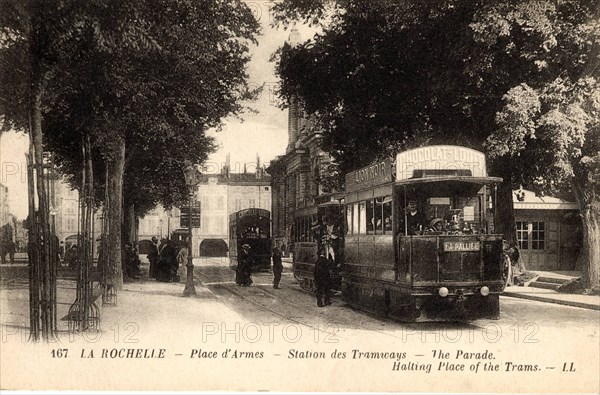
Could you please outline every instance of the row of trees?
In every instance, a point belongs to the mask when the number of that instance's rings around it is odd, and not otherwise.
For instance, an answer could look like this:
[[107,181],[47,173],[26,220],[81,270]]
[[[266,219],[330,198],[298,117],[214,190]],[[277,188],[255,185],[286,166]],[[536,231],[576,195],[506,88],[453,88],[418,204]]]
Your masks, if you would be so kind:
[[397,151],[425,144],[457,144],[485,150],[492,161],[492,173],[505,179],[500,190],[500,227],[511,244],[517,243],[511,191],[520,187],[551,193],[571,192],[580,204],[583,222],[583,248],[580,256],[585,288],[600,287],[600,70],[599,66],[600,12],[597,2],[592,0],[502,0],[490,2],[481,0],[445,0],[441,1],[385,0],[370,2],[359,0],[284,0],[274,6],[276,23],[288,25],[297,21],[317,25],[320,31],[310,40],[298,46],[285,45],[276,53],[278,73],[282,80],[281,96],[299,98],[325,135],[324,147],[338,162],[342,174],[367,164],[377,154],[384,158]]
[[126,2],[98,0],[74,1],[0,0],[0,113],[4,127],[28,131],[31,135],[37,163],[42,163],[44,152],[52,151],[60,170],[75,188],[82,189],[83,145],[86,140],[90,141],[95,195],[97,204],[109,201],[110,256],[108,260],[114,277],[112,281],[118,289],[122,283],[121,262],[121,244],[131,236],[135,216],[142,216],[159,203],[168,207],[183,200],[187,193],[183,175],[184,161],[201,164],[215,148],[214,140],[205,134],[206,130],[219,127],[224,117],[241,113],[243,101],[257,95],[247,84],[246,65],[249,59],[249,45],[255,42],[260,27],[244,1],[131,0]]

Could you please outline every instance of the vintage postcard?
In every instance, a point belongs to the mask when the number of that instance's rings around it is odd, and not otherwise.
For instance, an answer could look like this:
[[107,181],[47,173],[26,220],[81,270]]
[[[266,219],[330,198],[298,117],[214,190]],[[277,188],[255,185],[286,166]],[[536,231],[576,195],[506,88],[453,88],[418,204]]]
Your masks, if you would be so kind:
[[365,392],[436,393],[598,393],[600,389],[599,133],[598,12],[595,5],[577,1],[377,1],[165,1],[145,2],[0,0],[0,391]]

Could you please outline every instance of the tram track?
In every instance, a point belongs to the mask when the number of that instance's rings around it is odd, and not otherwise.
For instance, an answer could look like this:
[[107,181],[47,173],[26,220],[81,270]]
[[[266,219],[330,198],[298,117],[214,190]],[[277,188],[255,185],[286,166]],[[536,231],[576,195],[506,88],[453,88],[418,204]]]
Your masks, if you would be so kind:
[[[415,323],[404,323],[381,317],[359,310],[350,309],[353,313],[366,316],[373,321],[372,325],[362,325],[352,318],[337,314],[334,320],[328,320],[327,317],[322,317],[323,322],[316,324],[307,322],[277,310],[256,300],[252,296],[236,290],[232,280],[223,278],[223,271],[219,268],[212,268],[202,271],[203,283],[208,286],[222,289],[231,294],[275,315],[295,323],[309,327],[315,330],[332,335],[332,331],[326,331],[327,326],[337,328],[337,332],[341,328],[361,330],[382,335],[405,342],[406,330],[435,333],[441,330],[443,324],[443,330],[455,328],[456,322],[438,321]],[[301,316],[315,316],[315,311],[309,307],[291,301],[279,292],[269,290],[270,284],[255,284],[248,289],[257,289],[279,303],[292,307],[294,311],[302,312]],[[485,324],[476,322],[459,322],[460,326],[464,325],[467,327],[455,329],[485,329]],[[309,291],[302,289],[294,284],[287,284],[286,289],[305,295],[312,295]],[[378,324],[388,326],[389,330],[384,330],[373,327]],[[338,334],[334,335],[340,338],[345,338]],[[261,275],[254,278],[261,278]],[[215,276],[220,277],[215,280]],[[230,302],[224,299],[225,302]]]
[[[358,329],[373,332],[391,337],[398,339],[402,338],[393,334],[376,329],[367,327],[362,325],[358,325],[354,322],[350,322],[349,320],[343,320],[346,322],[339,323],[353,329]],[[294,303],[282,298],[278,298],[278,300],[299,309],[302,309],[308,312],[309,310],[306,306],[302,306]],[[306,294],[312,293],[301,288],[290,287],[289,289]],[[264,292],[277,297],[275,294],[262,288],[260,289]],[[331,325],[337,325],[336,323]]]
[[[345,339],[336,332],[329,331],[319,326],[296,318],[265,305],[255,300],[248,295],[241,292],[235,289],[235,286],[231,287],[232,281],[215,281],[215,279],[208,277],[206,273],[199,272],[199,276],[207,278],[206,280],[202,279],[203,284],[210,288],[215,288],[226,291],[251,304],[269,312],[270,313],[296,324],[301,325],[330,336],[334,336],[338,338]],[[284,300],[270,292],[266,292],[264,289],[265,286],[257,285],[249,288],[257,289],[280,302]],[[219,295],[213,292],[216,297],[225,303],[230,304],[230,302]],[[218,275],[222,273],[217,270]],[[300,307],[299,305],[295,305],[296,307]]]
[[[315,324],[307,322],[276,310],[253,299],[252,295],[248,295],[235,289],[231,280],[221,278],[217,280],[213,276],[222,276],[222,271],[213,269],[201,274],[209,281],[203,281],[204,284],[221,289],[284,319],[327,333],[331,335],[332,331],[326,331],[327,327],[334,328],[338,331],[342,328],[346,329],[359,330],[375,333],[398,340],[405,341],[406,329],[435,333],[440,330],[434,322],[424,326],[423,323],[403,323],[374,315],[359,310],[349,309],[354,314],[358,314],[373,321],[371,325],[364,325],[357,323],[356,319],[342,315],[336,314],[334,320],[327,317],[320,317],[322,322]],[[294,311],[299,312],[302,317],[310,316],[315,317],[315,310],[309,307],[292,301],[280,292],[275,292],[269,289],[270,284],[255,284],[250,289],[257,290],[269,296],[271,300],[275,300],[279,303],[292,307]],[[309,291],[300,288],[294,285],[289,284],[284,288],[305,295],[312,295]],[[388,330],[379,329],[373,326],[378,325],[392,325],[395,327]],[[469,322],[468,325],[480,328],[482,327]],[[401,331],[402,335],[390,331]],[[336,334],[337,337],[343,338],[345,337]],[[326,312],[326,309],[318,312]],[[310,303],[314,301],[313,296]],[[344,306],[333,306],[334,308]],[[260,278],[263,276],[255,276]]]

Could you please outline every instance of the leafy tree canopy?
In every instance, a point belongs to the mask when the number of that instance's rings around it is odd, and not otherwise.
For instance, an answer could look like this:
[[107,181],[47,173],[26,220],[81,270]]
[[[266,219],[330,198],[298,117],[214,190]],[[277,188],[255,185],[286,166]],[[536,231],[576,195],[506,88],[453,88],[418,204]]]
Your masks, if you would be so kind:
[[[594,3],[569,1],[559,2],[519,1],[494,2],[453,0],[440,2],[394,1],[365,2],[349,0],[331,1],[311,1],[287,0],[275,6],[277,21],[288,23],[297,19],[322,25],[323,31],[304,44],[293,47],[285,44],[278,53],[278,72],[282,80],[281,95],[287,97],[296,96],[303,102],[309,114],[314,114],[326,135],[325,147],[340,163],[343,173],[372,161],[374,155],[387,156],[397,150],[426,143],[454,143],[481,149],[484,141],[498,129],[495,115],[505,107],[504,96],[511,89],[525,82],[532,87],[540,87],[560,77],[572,79],[580,75],[585,67],[595,35],[592,20]],[[527,177],[520,177],[514,184],[522,183]]]
[[[255,93],[248,88],[245,67],[249,59],[248,45],[255,41],[258,25],[247,6],[241,1],[225,2],[217,1],[191,2],[180,0],[116,2],[98,1],[81,5],[76,2],[64,1],[66,18],[56,44],[57,49],[47,76],[43,115],[46,148],[56,153],[58,163],[74,184],[78,186],[81,169],[81,136],[90,134],[95,151],[95,172],[99,187],[104,184],[104,164],[111,161],[119,140],[123,140],[126,148],[124,191],[126,202],[135,204],[141,214],[159,203],[169,206],[179,201],[186,193],[182,172],[184,159],[200,164],[215,147],[213,140],[204,134],[208,128],[219,127],[222,117],[242,111],[241,100],[254,97]],[[5,43],[3,53],[15,59],[27,59],[26,46],[20,47],[16,43],[26,43],[27,36],[23,34],[21,39]],[[27,78],[13,78],[2,98],[19,91],[16,97],[26,99]],[[25,126],[27,112],[8,116],[15,126]],[[27,17],[27,13],[12,2],[12,14]],[[49,18],[43,25],[55,26],[58,22]],[[102,188],[98,188],[98,199],[103,197]]]

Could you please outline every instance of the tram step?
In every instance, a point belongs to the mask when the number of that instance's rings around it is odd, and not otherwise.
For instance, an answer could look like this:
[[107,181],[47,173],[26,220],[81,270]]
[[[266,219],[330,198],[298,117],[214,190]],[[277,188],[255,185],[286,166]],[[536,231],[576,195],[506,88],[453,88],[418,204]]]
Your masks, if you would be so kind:
[[560,286],[562,284],[548,282],[536,281],[529,284],[530,288],[531,287],[546,289],[557,290]]
[[551,283],[561,285],[572,280],[576,278],[576,277],[563,278],[549,277],[540,276],[536,281],[547,283]]

